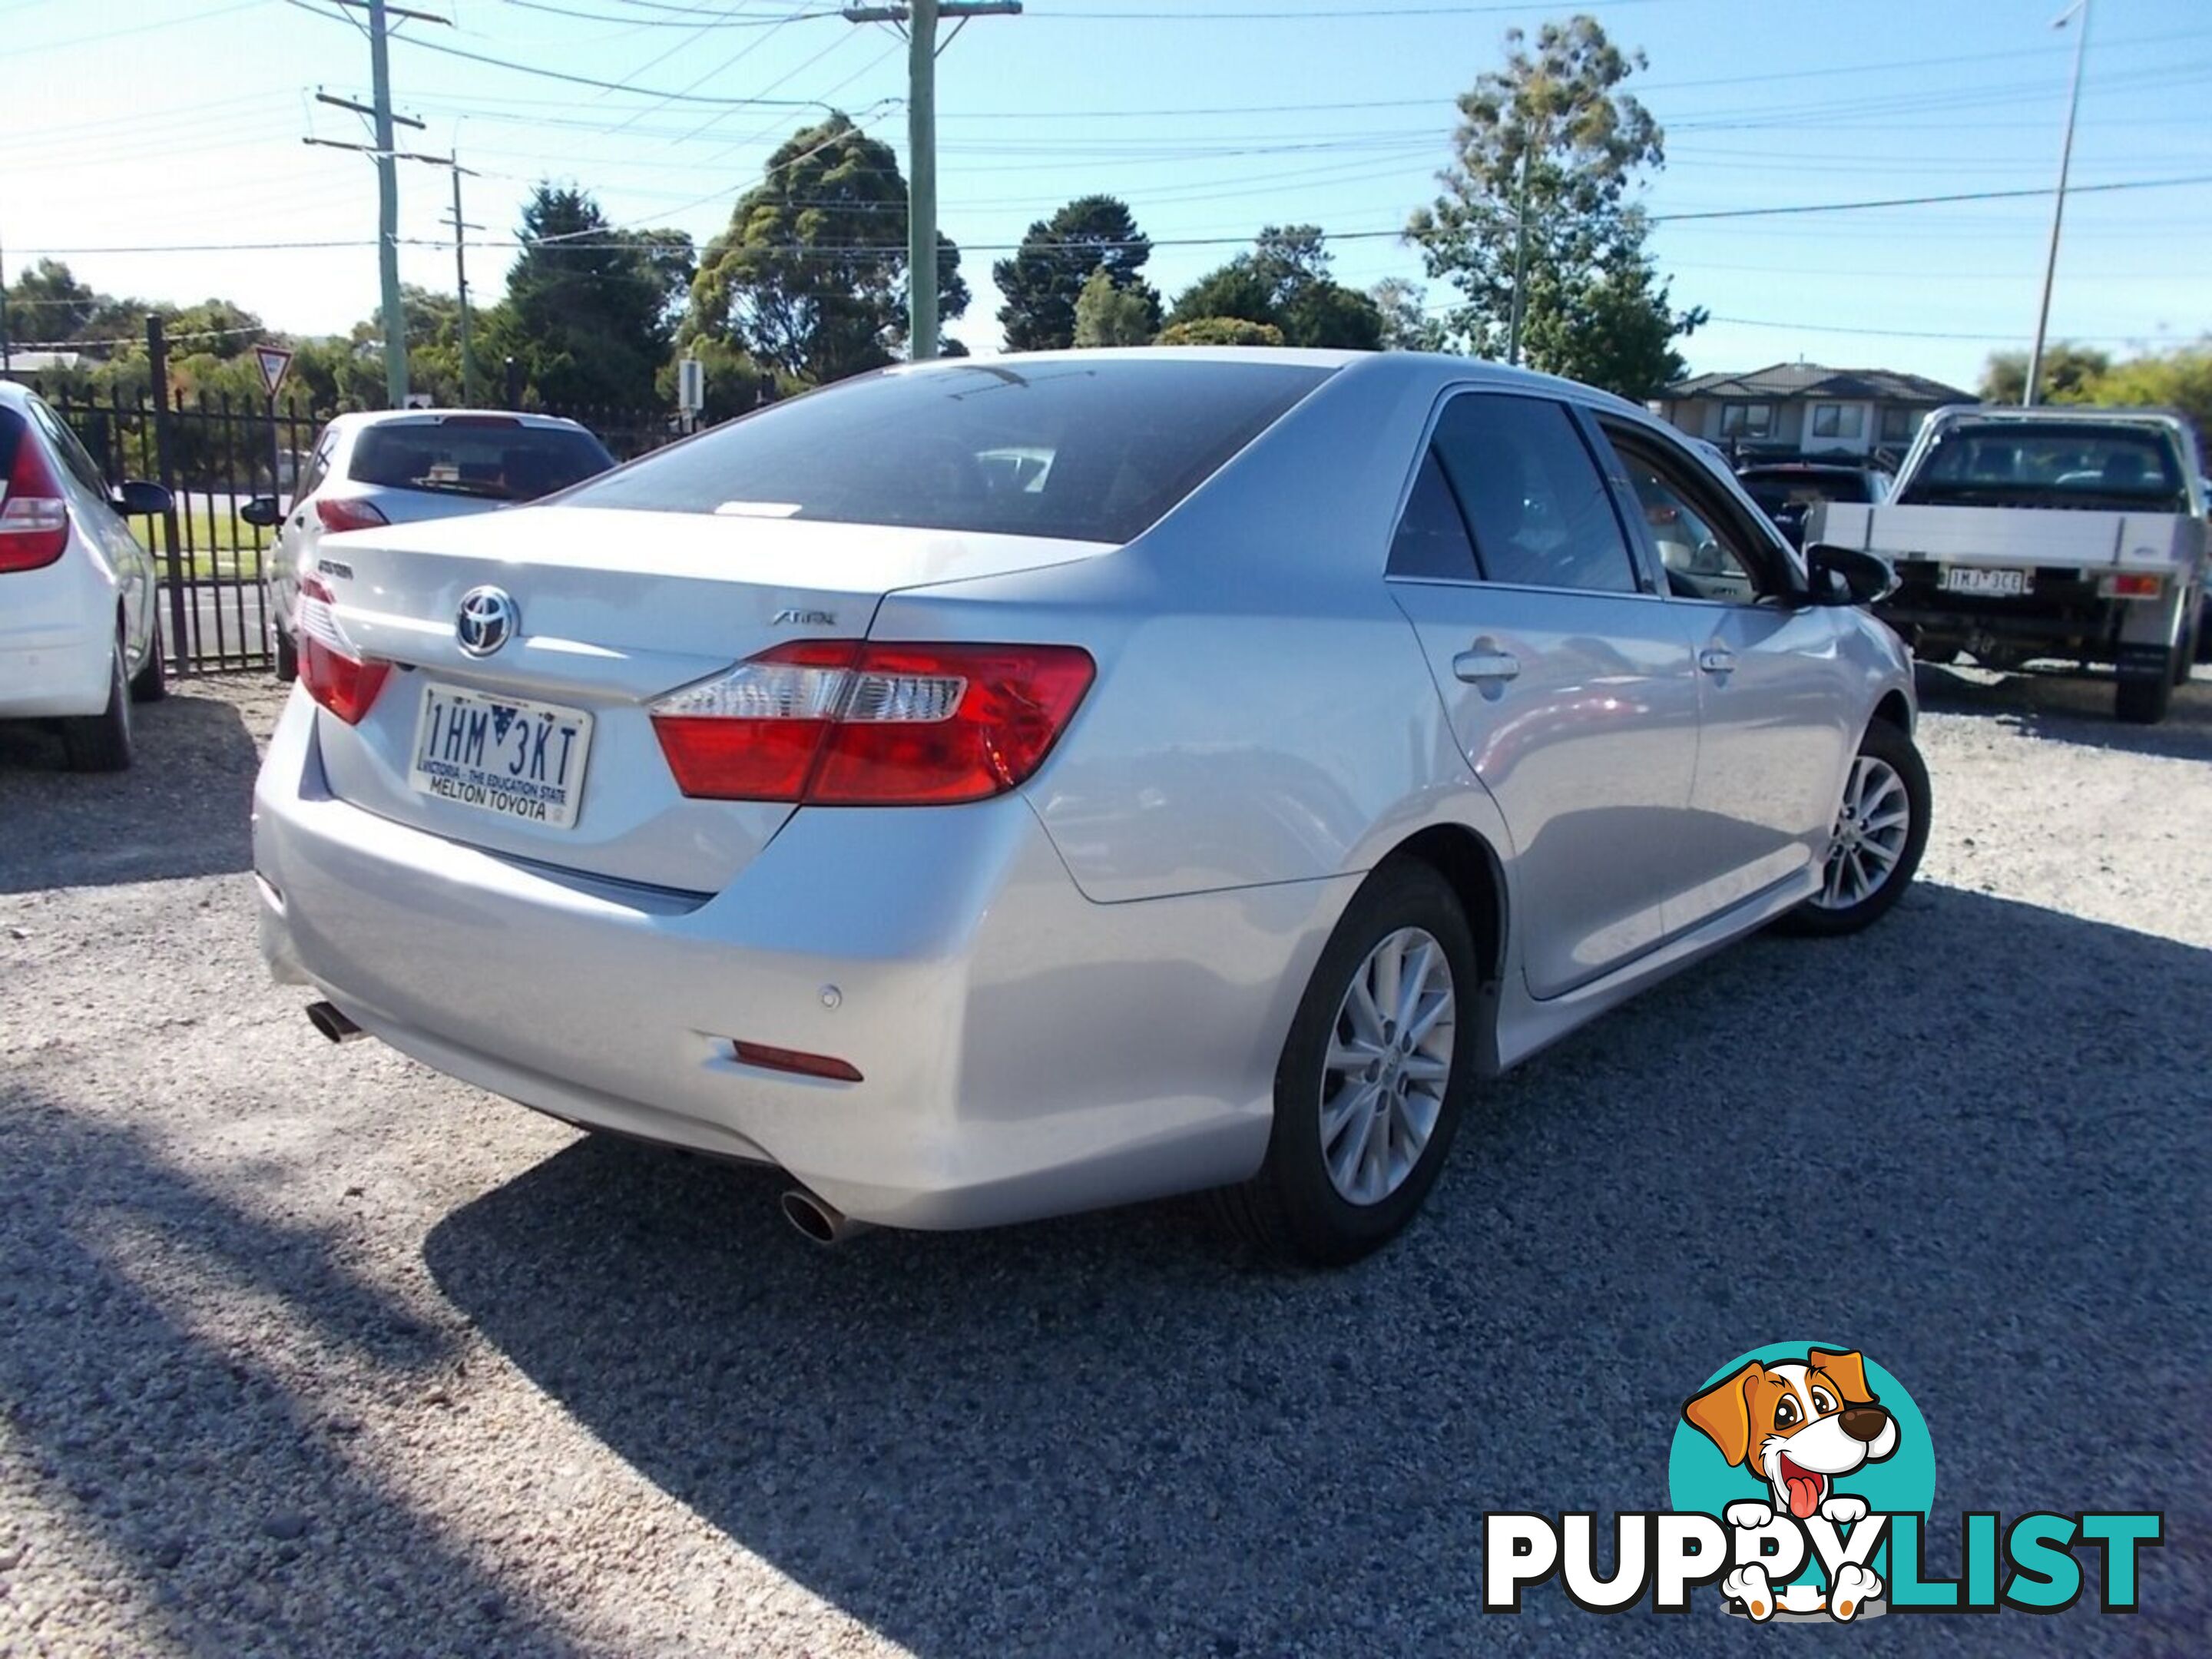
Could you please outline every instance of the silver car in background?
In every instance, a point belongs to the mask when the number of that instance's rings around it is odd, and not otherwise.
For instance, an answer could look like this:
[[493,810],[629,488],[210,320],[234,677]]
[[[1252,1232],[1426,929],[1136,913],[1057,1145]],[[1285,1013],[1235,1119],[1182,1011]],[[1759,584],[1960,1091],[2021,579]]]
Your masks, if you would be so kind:
[[240,510],[245,522],[279,531],[264,561],[264,583],[278,678],[289,681],[296,674],[297,645],[292,626],[302,573],[313,569],[325,534],[477,514],[544,496],[611,467],[616,463],[596,435],[574,420],[542,415],[466,410],[380,411],[340,415],[323,429],[300,473],[288,509],[273,496],[255,497]]
[[1480,1082],[1715,947],[1778,920],[1820,934],[1863,927],[1897,900],[1921,855],[1929,811],[1907,653],[1861,606],[1888,585],[1881,561],[1817,547],[1801,559],[1728,477],[1634,405],[1572,384],[1443,356],[1192,349],[1043,354],[897,368],[794,399],[617,470],[545,507],[356,534],[303,592],[301,677],[258,780],[255,842],[264,954],[331,1036],[368,1032],[445,1072],[561,1118],[785,1170],[792,1219],[823,1239],[863,1221],[924,1229],[984,1225],[1209,1188],[1239,1227],[1286,1255],[1341,1262],[1389,1239],[1418,1208]]

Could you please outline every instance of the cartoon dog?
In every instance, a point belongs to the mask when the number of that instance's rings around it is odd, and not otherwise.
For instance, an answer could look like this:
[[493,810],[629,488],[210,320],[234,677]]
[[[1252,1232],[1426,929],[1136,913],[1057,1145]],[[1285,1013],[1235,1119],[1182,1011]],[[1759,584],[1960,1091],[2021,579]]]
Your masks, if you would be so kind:
[[[1810,1349],[1804,1362],[1752,1363],[1684,1403],[1683,1418],[1716,1444],[1728,1462],[1765,1477],[1772,1504],[1753,1501],[1729,1504],[1723,1517],[1731,1528],[1765,1527],[1779,1510],[1802,1522],[1817,1514],[1837,1526],[1856,1522],[1869,1512],[1864,1499],[1833,1492],[1834,1479],[1892,1455],[1899,1443],[1896,1421],[1868,1388],[1862,1354]],[[1878,1575],[1849,1563],[1838,1570],[1824,1603],[1801,1584],[1786,1589],[1779,1611],[1828,1613],[1846,1621],[1883,1590]],[[1762,1622],[1778,1608],[1764,1567],[1754,1563],[1733,1570],[1721,1581],[1723,1592]]]

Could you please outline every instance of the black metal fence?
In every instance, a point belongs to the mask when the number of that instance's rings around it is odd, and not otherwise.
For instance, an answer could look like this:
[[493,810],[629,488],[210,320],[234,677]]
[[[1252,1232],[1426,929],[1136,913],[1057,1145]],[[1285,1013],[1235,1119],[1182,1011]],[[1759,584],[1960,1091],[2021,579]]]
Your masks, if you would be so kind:
[[[166,654],[173,675],[269,667],[273,660],[263,573],[275,532],[246,523],[240,512],[256,495],[273,495],[287,505],[325,421],[303,402],[209,397],[126,398],[118,392],[104,401],[55,395],[49,401],[100,463],[110,482],[137,477],[162,483],[174,493],[174,509],[162,519],[132,521],[161,567]],[[660,411],[592,410],[573,415],[597,432],[618,459],[627,459],[683,435],[674,421]]]

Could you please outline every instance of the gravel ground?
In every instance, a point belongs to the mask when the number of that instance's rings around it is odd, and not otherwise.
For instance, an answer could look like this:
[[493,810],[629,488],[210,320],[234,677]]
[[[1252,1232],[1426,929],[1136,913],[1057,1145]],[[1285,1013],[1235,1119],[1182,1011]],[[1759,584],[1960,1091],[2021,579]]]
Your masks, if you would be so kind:
[[[1835,945],[1760,938],[1674,981],[1498,1085],[1417,1229],[1379,1260],[1334,1276],[1259,1268],[1176,1204],[961,1237],[875,1234],[835,1255],[804,1247],[773,1212],[774,1178],[574,1133],[364,1044],[330,1049],[255,957],[245,811],[256,748],[277,706],[265,684],[203,682],[144,714],[141,768],[118,780],[64,776],[44,738],[0,734],[0,1654],[1168,1652],[1221,1656],[1463,1650],[1712,1653],[1772,1643],[1701,1602],[1686,1620],[1596,1619],[1541,1588],[1518,1620],[1479,1613],[1482,1510],[1659,1508],[1676,1407],[1711,1367],[1761,1341],[1842,1336],[1905,1380],[1936,1436],[1939,1511],[2162,1508],[2171,1541],[2144,1557],[2141,1616],[2004,1617],[2005,1652],[2201,1654],[2211,1615],[2207,1109],[2212,997],[2212,685],[2203,675],[2160,729],[2112,725],[2105,686],[1939,671],[1923,686],[1940,816],[1922,884],[1873,935]],[[1889,1651],[1990,1652],[1992,1627],[1971,1620],[1892,1620],[1870,1636]]]

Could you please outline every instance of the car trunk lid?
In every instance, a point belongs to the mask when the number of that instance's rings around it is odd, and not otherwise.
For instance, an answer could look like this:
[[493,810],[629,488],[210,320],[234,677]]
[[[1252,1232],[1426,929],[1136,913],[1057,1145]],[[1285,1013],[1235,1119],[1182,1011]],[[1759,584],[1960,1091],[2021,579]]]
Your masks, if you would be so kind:
[[[330,537],[319,556],[331,619],[361,655],[397,665],[364,716],[351,726],[326,711],[318,719],[326,775],[333,793],[364,809],[474,846],[597,876],[699,893],[720,890],[769,842],[793,810],[787,803],[690,799],[678,791],[647,712],[652,701],[793,639],[866,637],[881,596],[896,588],[1032,568],[1106,551],[1102,544],[776,519],[547,507]],[[463,602],[486,589],[507,597],[509,635],[488,651],[463,645]]]

